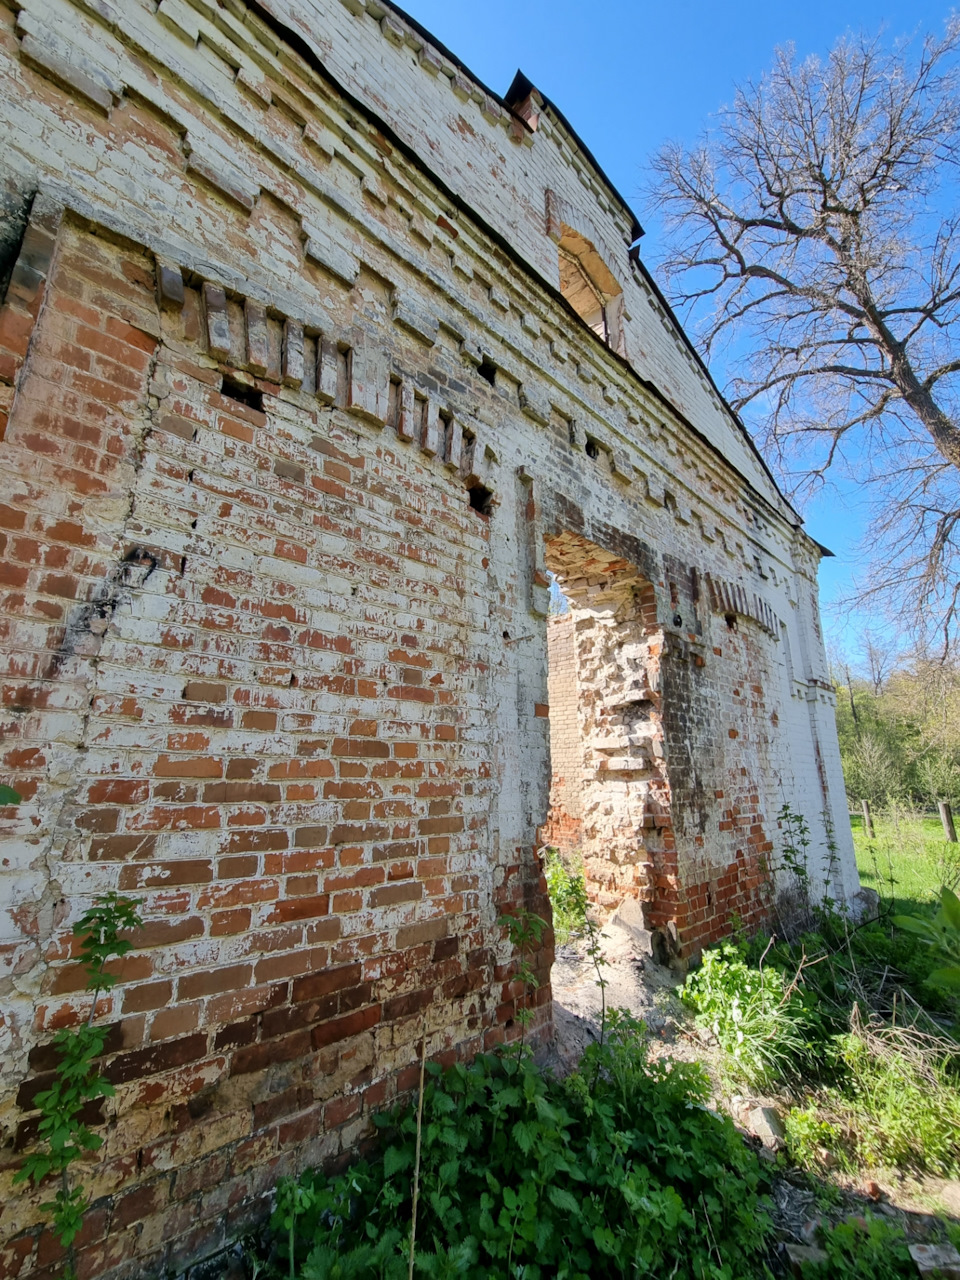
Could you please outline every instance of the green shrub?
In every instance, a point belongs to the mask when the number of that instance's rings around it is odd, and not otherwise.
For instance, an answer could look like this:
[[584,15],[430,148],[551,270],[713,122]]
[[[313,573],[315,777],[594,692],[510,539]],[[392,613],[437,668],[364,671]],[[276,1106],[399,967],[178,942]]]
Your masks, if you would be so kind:
[[[703,1109],[709,1086],[700,1068],[649,1060],[643,1025],[619,1011],[610,1016],[606,1044],[588,1047],[579,1070],[562,1083],[537,1069],[528,1054],[480,1055],[470,1066],[432,1067],[424,1096],[416,1262],[417,1276],[583,1280],[587,1277],[668,1275],[684,1280],[741,1280],[761,1275],[769,1225],[761,1197],[762,1176],[756,1155],[741,1142],[730,1120]],[[314,1171],[279,1186],[269,1274],[319,1280],[357,1276],[406,1277],[417,1111],[409,1105],[377,1120],[383,1138],[379,1157],[330,1180]]]
[[588,901],[582,864],[575,863],[573,871],[568,867],[556,848],[547,848],[544,857],[544,871],[553,912],[553,923],[557,943],[562,944],[582,932],[586,924]]
[[695,1011],[697,1025],[713,1034],[722,1052],[724,1072],[756,1088],[770,1087],[798,1075],[810,1057],[817,1026],[799,991],[790,988],[782,971],[771,964],[756,969],[747,964],[736,946],[728,944],[704,953],[701,967],[687,978],[680,995]]
[[931,948],[939,963],[929,976],[929,980],[960,991],[960,900],[950,888],[942,887],[940,909],[932,919],[913,915],[895,917],[894,922],[898,927],[920,937],[925,944]]
[[794,1163],[808,1169],[815,1168],[824,1163],[823,1151],[827,1152],[840,1164],[846,1164],[842,1131],[836,1124],[823,1119],[816,1105],[811,1103],[806,1106],[791,1108],[784,1117],[784,1127],[787,1150]]
[[901,1277],[915,1277],[917,1273],[908,1251],[906,1238],[901,1228],[868,1215],[864,1220],[843,1222],[820,1233],[819,1242],[829,1258],[824,1264],[803,1263],[801,1274],[805,1280],[897,1280]]

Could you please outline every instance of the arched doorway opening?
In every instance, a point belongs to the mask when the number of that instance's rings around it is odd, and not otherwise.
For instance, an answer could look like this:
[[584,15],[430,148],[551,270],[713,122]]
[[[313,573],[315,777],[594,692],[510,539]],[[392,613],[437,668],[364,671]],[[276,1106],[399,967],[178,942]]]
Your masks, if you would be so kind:
[[568,606],[551,614],[548,624],[548,658],[550,671],[551,807],[541,833],[541,844],[555,844],[569,856],[581,855],[590,899],[604,912],[617,908],[627,897],[641,900],[649,928],[664,928],[676,898],[676,873],[669,790],[663,746],[660,669],[664,634],[658,624],[654,589],[634,565],[575,534],[566,531],[546,542],[546,564]]

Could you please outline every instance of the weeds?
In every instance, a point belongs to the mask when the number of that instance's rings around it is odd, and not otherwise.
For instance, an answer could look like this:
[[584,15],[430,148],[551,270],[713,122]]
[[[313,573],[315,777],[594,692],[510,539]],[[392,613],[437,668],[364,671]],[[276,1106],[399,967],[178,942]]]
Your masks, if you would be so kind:
[[600,927],[591,919],[585,918],[585,930],[587,935],[586,950],[588,956],[596,974],[595,984],[600,991],[601,999],[601,1015],[599,1045],[603,1046],[605,1034],[607,1016],[606,1005],[606,993],[607,981],[603,975],[603,969],[607,962],[602,945]]
[[861,1221],[846,1221],[820,1233],[819,1242],[827,1256],[827,1263],[818,1265],[804,1264],[802,1272],[804,1279],[842,1277],[846,1280],[896,1280],[900,1277],[916,1277],[916,1267],[910,1257],[902,1229],[878,1218],[869,1216]]
[[77,1028],[63,1028],[54,1039],[59,1058],[52,1087],[37,1094],[33,1101],[40,1111],[38,1148],[26,1157],[13,1182],[30,1181],[39,1186],[50,1175],[60,1178],[54,1199],[40,1206],[53,1217],[53,1230],[68,1253],[63,1276],[68,1280],[75,1276],[73,1246],[89,1203],[83,1184],[71,1179],[70,1167],[86,1153],[98,1150],[104,1141],[81,1119],[86,1103],[114,1095],[114,1087],[99,1073],[98,1060],[103,1053],[108,1027],[94,1025],[100,991],[111,989],[119,979],[104,969],[109,960],[125,955],[133,946],[120,933],[143,926],[137,911],[140,901],[123,898],[112,892],[100,897],[72,928],[74,936],[82,939],[79,958],[87,973],[87,989],[92,996],[87,1020]]
[[[787,1116],[787,1144],[795,1160],[808,1168],[833,1163],[846,1168],[884,1164],[949,1175],[960,1168],[960,1091],[957,1086],[958,1046],[927,1011],[898,983],[889,960],[870,956],[871,940],[884,939],[884,930],[870,928],[864,941],[849,934],[846,948],[833,953],[825,935],[807,935],[797,947],[766,945],[763,965],[748,963],[742,952],[730,944],[705,954],[702,969],[689,977],[681,995],[696,1011],[696,1022],[713,1033],[721,1050],[723,1074],[758,1088],[791,1090],[804,1101]],[[894,1024],[899,996],[900,1022]],[[757,957],[758,941],[749,949]]]
[[545,921],[530,911],[519,910],[514,913],[501,915],[498,920],[499,925],[506,928],[511,941],[519,953],[519,964],[514,978],[524,986],[522,1004],[517,1004],[515,1018],[522,1029],[517,1052],[522,1054],[527,1028],[534,1016],[531,1002],[533,994],[539,987],[539,981],[530,963],[533,952],[539,947],[543,933],[547,926]]
[[733,944],[724,944],[718,949],[704,953],[701,968],[689,976],[680,993],[682,999],[696,1011],[696,1024],[711,1033],[720,1047],[726,1074],[755,1088],[769,1087],[787,1079],[797,1079],[810,1054],[815,1021],[795,986],[791,988],[785,975],[776,966],[750,967]]
[[914,1039],[866,1033],[858,1028],[836,1041],[845,1070],[841,1088],[833,1091],[829,1099],[838,1117],[842,1146],[856,1162],[867,1166],[888,1165],[902,1169],[925,1170],[948,1177],[960,1170],[960,1091],[943,1052],[923,1052]]
[[843,1151],[842,1132],[838,1125],[823,1118],[820,1110],[813,1104],[791,1108],[784,1117],[784,1127],[787,1150],[793,1162],[809,1170],[834,1164],[842,1166],[846,1163],[840,1158]]
[[[430,1063],[424,1101],[415,1275],[435,1277],[460,1276],[470,1280],[523,1276],[527,1280],[576,1280],[596,1275],[673,1276],[680,1280],[732,1280],[761,1275],[769,1225],[762,1199],[762,1175],[755,1155],[741,1142],[731,1122],[704,1109],[709,1084],[698,1066],[650,1061],[644,1026],[621,1011],[610,1014],[606,1044],[589,1047],[579,1070],[562,1083],[542,1072],[527,1054],[480,1055],[471,1065],[456,1064],[445,1071]],[[406,1274],[416,1133],[415,1107],[408,1106],[376,1119],[382,1142],[378,1157],[330,1180],[318,1172],[304,1173],[296,1185],[306,1191],[290,1237],[291,1184],[283,1184],[274,1216],[270,1273],[318,1280],[370,1275],[398,1280]]]
[[[879,1164],[949,1176],[960,1171],[960,1047],[957,1042],[955,983],[960,975],[960,903],[950,889],[941,889],[938,914],[892,916],[893,902],[883,903],[879,920],[854,925],[829,899],[805,915],[817,924],[790,942],[761,937],[705,953],[701,969],[689,977],[681,995],[695,1011],[697,1024],[713,1033],[720,1049],[722,1073],[754,1087],[791,1092],[798,1101],[785,1120],[788,1151],[797,1164],[813,1169],[839,1167],[851,1172]],[[807,882],[798,861],[809,853],[805,824],[785,809],[781,814],[787,887],[803,904]]]
[[574,858],[572,869],[567,866],[558,849],[550,847],[544,851],[544,872],[553,912],[553,924],[557,943],[562,945],[580,934],[586,928],[588,901],[582,863],[578,858]]

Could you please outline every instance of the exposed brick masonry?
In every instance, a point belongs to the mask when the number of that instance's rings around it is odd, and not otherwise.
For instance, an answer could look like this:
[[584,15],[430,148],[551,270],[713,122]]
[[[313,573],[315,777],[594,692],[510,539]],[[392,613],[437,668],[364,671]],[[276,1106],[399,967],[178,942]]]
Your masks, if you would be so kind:
[[[23,802],[0,812],[0,1126],[0,1276],[52,1277],[59,1256],[38,1206],[49,1194],[12,1188],[12,1176],[36,1131],[35,1095],[50,1079],[52,1034],[87,1011],[71,926],[96,894],[113,888],[142,898],[146,924],[97,1013],[111,1027],[103,1067],[118,1089],[98,1114],[105,1145],[85,1166],[94,1202],[78,1244],[81,1278],[175,1276],[263,1215],[278,1176],[349,1157],[370,1130],[370,1114],[416,1084],[419,1039],[443,1062],[516,1037],[516,961],[497,917],[515,907],[549,912],[535,844],[549,809],[548,569],[558,573],[571,599],[581,743],[579,820],[597,902],[635,894],[688,953],[765,907],[760,883],[784,796],[812,822],[814,884],[823,885],[824,814],[843,802],[816,605],[817,547],[803,534],[628,249],[634,222],[598,171],[587,172],[558,115],[497,102],[394,14],[358,0],[271,0],[266,7],[100,0],[20,0],[0,9],[0,204],[12,211],[10,283],[0,304],[2,776]],[[604,346],[561,294],[557,237],[567,229],[617,278],[617,351]],[[539,953],[534,1042],[551,1036],[549,932]],[[840,849],[835,897],[857,888],[851,849]]]
[[567,855],[580,853],[583,843],[582,808],[581,796],[583,764],[578,710],[579,698],[576,655],[574,645],[574,615],[569,609],[566,613],[550,617],[547,629],[548,661],[548,692],[550,712],[550,754],[551,774],[549,815],[539,834],[542,845],[555,847]]

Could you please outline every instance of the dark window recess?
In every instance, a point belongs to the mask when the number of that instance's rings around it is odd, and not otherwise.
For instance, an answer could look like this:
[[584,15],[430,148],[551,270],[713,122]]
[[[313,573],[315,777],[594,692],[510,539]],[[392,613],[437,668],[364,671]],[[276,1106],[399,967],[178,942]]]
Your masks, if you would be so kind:
[[0,283],[0,306],[6,301],[6,293],[20,254],[27,227],[35,192],[27,196],[9,194],[4,198],[0,198]]
[[418,444],[422,444],[424,440],[427,426],[428,412],[428,402],[426,398],[415,395],[415,410],[416,440]]
[[496,367],[494,363],[485,356],[481,361],[477,369],[478,374],[488,382],[491,386],[495,386],[496,376]]
[[439,414],[441,433],[442,456],[444,461],[449,462],[451,458],[451,454],[453,445],[454,423],[452,415],[445,411],[441,410]]
[[482,484],[478,483],[468,488],[469,502],[471,508],[484,516],[490,515],[493,496],[493,492]]
[[595,441],[588,438],[586,442],[585,449],[588,456],[592,459],[598,459],[600,451],[599,447]]
[[389,382],[388,401],[388,425],[397,428],[399,424],[400,405],[401,395],[401,384],[399,379],[391,377]]
[[472,472],[474,463],[476,444],[476,438],[474,434],[467,429],[463,429],[462,433],[461,458],[461,474],[468,475]]
[[259,412],[263,412],[263,394],[260,390],[225,374],[222,378],[221,394],[222,395]]
[[337,377],[336,402],[339,407],[347,407],[350,401],[350,395],[352,380],[352,363],[353,353],[350,347],[343,345],[339,345],[337,351]]

